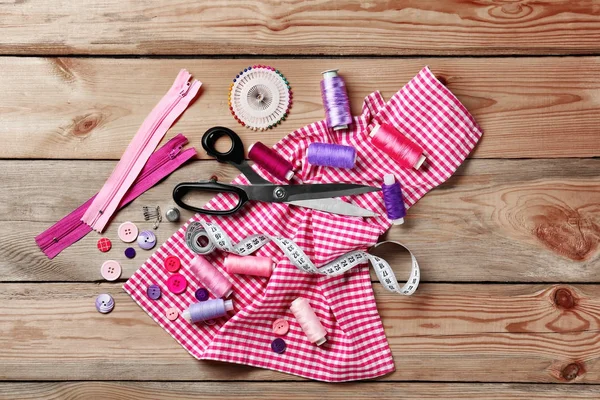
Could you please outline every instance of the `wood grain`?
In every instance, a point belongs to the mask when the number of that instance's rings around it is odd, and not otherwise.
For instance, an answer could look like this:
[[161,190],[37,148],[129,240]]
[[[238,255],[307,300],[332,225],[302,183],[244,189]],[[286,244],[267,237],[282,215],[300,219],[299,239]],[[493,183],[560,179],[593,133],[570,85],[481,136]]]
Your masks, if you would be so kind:
[[0,383],[0,400],[37,400],[41,398],[48,400],[73,400],[77,399],[96,400],[109,398],[115,400],[152,399],[175,400],[189,400],[214,398],[277,399],[295,398],[300,400],[327,399],[335,399],[339,400],[375,398],[382,400],[411,399],[418,400],[462,400],[469,399],[506,400],[526,398],[532,400],[562,400],[566,398],[573,400],[596,399],[600,396],[600,387],[589,385],[574,385],[564,386],[545,384],[417,383],[389,383],[385,382],[338,384],[334,385],[312,382],[259,383],[255,382],[67,382],[63,383]]
[[[486,160],[472,159],[467,161],[450,180],[424,197],[410,210],[404,226],[391,228],[386,238],[403,242],[414,252],[422,268],[422,279],[426,281],[465,282],[476,281],[539,282],[600,282],[600,270],[597,266],[600,259],[600,159]],[[0,281],[96,281],[101,279],[97,268],[107,257],[96,249],[98,234],[92,233],[53,260],[48,260],[35,245],[33,238],[60,218],[79,206],[99,189],[115,165],[114,161],[14,161],[0,161],[0,181],[4,183],[0,195]],[[172,188],[179,182],[205,179],[216,173],[224,183],[229,181],[238,173],[234,168],[211,161],[195,161],[185,166],[117,214],[105,233],[113,242],[111,253],[117,258],[127,246],[119,240],[116,231],[121,221],[134,221],[141,228],[150,228],[152,223],[143,221],[141,210],[143,205],[159,206],[164,210],[173,205],[171,198]],[[395,245],[377,251],[394,266],[400,279],[406,275],[408,266],[404,253],[399,254]],[[141,252],[136,259],[127,260],[122,256],[123,278],[129,277],[149,253]],[[164,221],[156,232],[160,243],[165,240],[180,226]],[[184,212],[182,222],[192,215]]]
[[[383,379],[401,381],[435,381],[534,382],[561,382],[598,383],[600,379],[598,337],[600,322],[600,285],[582,286],[426,284],[412,297],[397,296],[375,286],[376,299],[398,370]],[[190,356],[141,310],[117,284],[66,283],[30,284],[6,284],[0,284],[0,301],[4,308],[0,320],[0,346],[0,377],[6,380],[295,380],[300,378],[271,371],[222,363],[198,361]],[[117,305],[111,314],[99,314],[94,307],[94,298],[100,293],[111,293]]]
[[358,54],[395,55],[434,54],[575,54],[598,53],[600,34],[597,2],[541,1],[458,1],[430,2],[403,0],[390,2],[349,0],[331,2],[319,0],[304,1],[248,0],[243,1],[177,2],[154,0],[141,3],[130,0],[108,0],[92,4],[67,3],[56,0],[33,4],[28,1],[13,0],[0,3],[0,52],[6,54],[167,54],[171,55],[224,54],[267,54],[354,55]]
[[[380,90],[386,99],[398,90],[424,66],[428,64],[475,116],[486,133],[472,156],[478,158],[514,158],[585,157],[600,156],[597,128],[600,122],[600,83],[597,78],[600,73],[600,57],[539,58],[383,59],[278,59],[266,60],[179,59],[157,60],[148,59],[26,58],[0,57],[0,92],[4,94],[0,100],[0,158],[119,159],[146,116],[170,86],[180,68],[187,68],[204,83],[202,94],[171,131],[184,133],[197,145],[205,130],[215,125],[234,127],[243,137],[246,144],[259,140],[271,145],[293,130],[323,118],[324,114],[319,89],[320,71],[337,66],[347,80],[354,114],[360,113],[363,97],[375,90]],[[228,84],[244,66],[265,62],[278,67],[290,80],[294,93],[294,104],[288,120],[275,129],[264,133],[250,131],[239,126],[229,114],[227,103]]]

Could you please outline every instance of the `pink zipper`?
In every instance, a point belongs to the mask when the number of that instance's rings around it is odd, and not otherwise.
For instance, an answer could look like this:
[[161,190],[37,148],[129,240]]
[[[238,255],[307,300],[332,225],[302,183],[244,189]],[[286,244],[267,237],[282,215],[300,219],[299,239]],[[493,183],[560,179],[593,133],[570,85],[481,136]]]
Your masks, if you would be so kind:
[[[118,209],[122,208],[163,179],[196,154],[196,149],[190,148],[182,151],[183,146],[189,142],[184,135],[178,134],[159,149],[151,156],[135,181],[118,205]],[[97,196],[93,197],[35,238],[38,246],[51,260],[63,250],[84,237],[92,231],[91,227],[84,223],[81,219],[85,212]]]
[[191,74],[185,70],[181,70],[171,88],[147,117],[131,142],[109,178],[82,217],[82,221],[98,232],[102,232],[110,218],[117,209],[119,203],[142,169],[150,156],[171,125],[185,110],[198,93],[201,83],[196,80],[190,82]]

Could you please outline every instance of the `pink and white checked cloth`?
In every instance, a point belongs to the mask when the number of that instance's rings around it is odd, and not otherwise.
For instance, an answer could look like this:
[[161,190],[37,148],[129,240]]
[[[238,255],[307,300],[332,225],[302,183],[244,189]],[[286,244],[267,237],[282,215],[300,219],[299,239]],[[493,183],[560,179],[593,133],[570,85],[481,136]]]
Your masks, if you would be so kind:
[[[188,269],[194,254],[186,247],[184,237],[188,222],[159,248],[123,287],[146,312],[196,358],[224,361],[271,369],[323,381],[337,382],[373,378],[394,371],[393,359],[377,309],[371,286],[368,264],[364,264],[339,277],[307,274],[294,267],[273,242],[266,245],[255,254],[275,258],[279,264],[270,279],[227,274],[223,267],[224,254],[216,252],[207,257],[233,282],[235,313],[211,326],[200,324],[191,325],[182,318],[170,322],[165,311],[172,306],[182,311],[195,301],[194,292],[201,284]],[[296,182],[358,182],[380,187],[384,173],[392,173],[402,181],[407,208],[411,206],[426,193],[449,178],[472,150],[482,135],[482,131],[464,106],[426,67],[386,103],[378,91],[365,98],[362,115],[355,118],[350,130],[333,132],[321,120],[289,134],[273,148],[297,165]],[[231,217],[212,217],[196,215],[191,221],[201,219],[219,224],[235,243],[252,234],[260,233],[289,238],[302,248],[318,267],[352,250],[367,250],[391,226],[385,215],[382,194],[377,192],[344,199],[381,213],[381,218],[346,217],[283,204],[252,203]],[[428,160],[420,170],[401,169],[388,156],[372,146],[368,137],[371,125],[389,122],[423,147]],[[354,146],[358,152],[356,167],[350,170],[310,166],[306,161],[306,149],[311,142],[328,142]],[[328,333],[326,343],[319,347],[310,343],[289,310],[290,302],[301,296],[308,299]],[[168,255],[175,255],[182,260],[181,273],[187,277],[189,286],[182,295],[174,295],[167,290],[166,281],[170,275],[162,265]],[[272,331],[272,323],[278,317],[290,321],[290,332],[284,337],[288,348],[282,355],[272,352],[270,345],[276,337]],[[218,195],[208,204],[213,208],[229,208],[234,204],[231,197]],[[145,293],[149,284],[157,284],[163,288],[163,296],[157,301],[150,300]],[[264,178],[274,181],[269,174],[254,166]],[[243,175],[233,181],[239,183],[248,183]]]

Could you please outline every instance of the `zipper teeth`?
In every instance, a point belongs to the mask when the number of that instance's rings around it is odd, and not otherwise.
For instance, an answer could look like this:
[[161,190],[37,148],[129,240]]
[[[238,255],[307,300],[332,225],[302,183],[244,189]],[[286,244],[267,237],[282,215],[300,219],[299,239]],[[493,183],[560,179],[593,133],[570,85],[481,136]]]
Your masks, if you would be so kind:
[[[159,161],[151,169],[140,176],[138,183],[143,181],[159,169],[170,161],[176,158],[181,152],[185,140],[177,140],[177,142],[181,141],[181,143],[177,143],[172,149],[170,149],[166,156]],[[59,235],[54,237],[47,243],[41,247],[42,251],[46,250],[74,231],[82,225],[85,224],[81,219],[77,219],[73,225]],[[174,151],[176,151],[175,156],[170,156]]]
[[[106,207],[110,204],[126,178],[137,161],[151,139],[164,120],[172,111],[187,93],[188,92],[182,93],[183,89],[181,89],[177,95],[176,99],[170,105],[167,111],[162,113],[161,116],[151,129],[151,133],[146,138],[143,145],[139,149],[132,161],[127,167],[125,173],[121,175],[118,183],[111,192],[104,204],[100,209],[90,226],[95,225],[98,220],[102,215]],[[191,86],[189,81],[186,84],[188,91]]]

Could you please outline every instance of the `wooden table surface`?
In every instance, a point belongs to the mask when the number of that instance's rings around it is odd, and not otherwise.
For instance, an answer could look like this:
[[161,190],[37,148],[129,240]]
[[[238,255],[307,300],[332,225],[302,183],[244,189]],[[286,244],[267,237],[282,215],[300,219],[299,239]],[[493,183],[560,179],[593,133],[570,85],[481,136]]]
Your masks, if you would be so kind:
[[[285,399],[289,398],[542,399],[599,399],[600,387],[600,1],[403,1],[246,0],[242,1],[102,0],[96,1],[0,0],[0,386],[0,399],[193,399],[207,396]],[[118,283],[103,282],[98,268],[107,256],[96,249],[97,234],[91,234],[50,261],[37,248],[32,238],[99,190],[146,115],[166,91],[180,68],[186,68],[205,84],[199,98],[167,134],[184,133],[198,149],[202,132],[218,123],[237,129],[246,145],[259,138],[270,145],[294,129],[324,117],[319,92],[320,71],[338,66],[347,80],[354,112],[359,113],[363,97],[375,89],[390,97],[426,64],[464,103],[485,130],[484,139],[457,173],[411,209],[405,226],[392,228],[387,237],[403,241],[418,257],[422,270],[422,285],[413,297],[393,296],[375,285],[377,302],[396,363],[396,372],[374,381],[345,384],[318,383],[267,370],[195,360],[141,310],[121,289],[122,283],[138,268],[142,257],[123,262],[123,276]],[[230,80],[241,68],[259,62],[280,68],[293,85],[295,102],[288,120],[275,129],[261,134],[238,127],[227,111],[227,91]],[[127,219],[149,228],[142,218],[141,205],[171,205],[170,191],[176,182],[218,174],[229,180],[236,172],[200,156],[118,213],[105,234],[113,240],[113,252],[121,253],[126,246],[117,239],[116,227]],[[117,305],[112,314],[102,316],[94,309],[94,297],[101,292],[112,293]],[[387,253],[399,277],[408,270],[405,258]],[[163,223],[157,233],[162,241],[178,228],[175,224]]]

